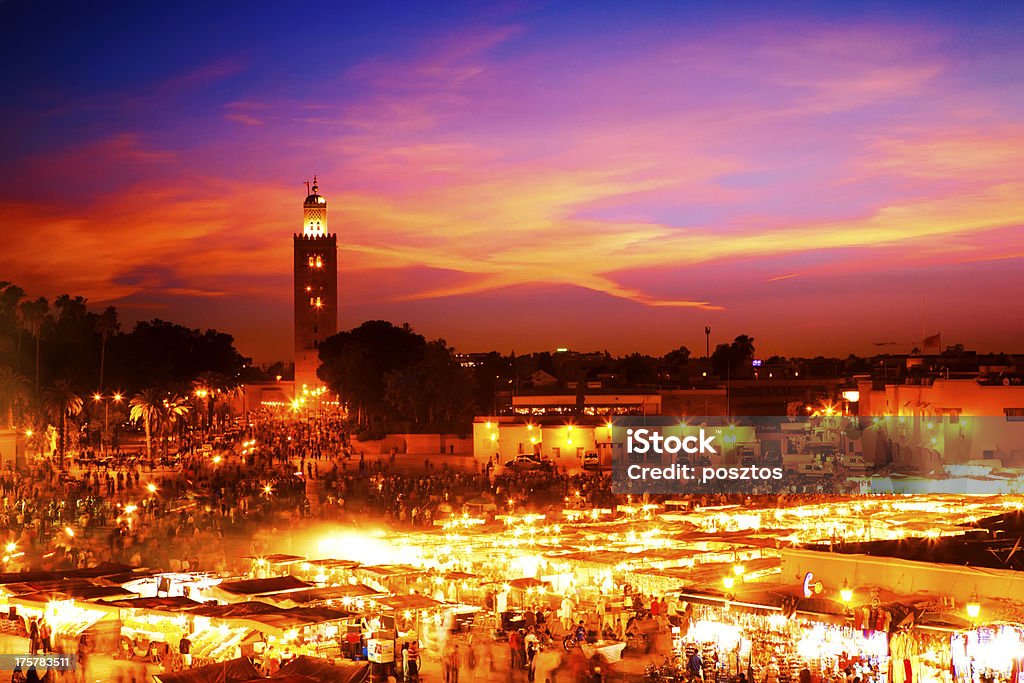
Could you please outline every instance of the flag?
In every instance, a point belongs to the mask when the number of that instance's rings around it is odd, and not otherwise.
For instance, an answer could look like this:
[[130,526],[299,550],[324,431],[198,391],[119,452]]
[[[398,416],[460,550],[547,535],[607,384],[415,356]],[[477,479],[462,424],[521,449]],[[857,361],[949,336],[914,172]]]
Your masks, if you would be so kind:
[[931,336],[925,337],[923,340],[923,352],[926,354],[933,351],[936,355],[941,352],[941,333]]

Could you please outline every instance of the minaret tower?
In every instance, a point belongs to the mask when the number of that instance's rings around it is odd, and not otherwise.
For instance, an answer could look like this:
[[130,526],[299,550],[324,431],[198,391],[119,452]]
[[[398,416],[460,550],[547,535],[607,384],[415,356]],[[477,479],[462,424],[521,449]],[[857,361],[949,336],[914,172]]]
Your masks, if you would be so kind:
[[301,234],[294,234],[294,320],[295,342],[295,396],[302,396],[304,388],[310,392],[322,384],[315,373],[319,365],[318,345],[325,339],[337,333],[338,308],[337,293],[337,236],[327,232],[327,200],[319,194],[316,176],[303,205],[303,226]]

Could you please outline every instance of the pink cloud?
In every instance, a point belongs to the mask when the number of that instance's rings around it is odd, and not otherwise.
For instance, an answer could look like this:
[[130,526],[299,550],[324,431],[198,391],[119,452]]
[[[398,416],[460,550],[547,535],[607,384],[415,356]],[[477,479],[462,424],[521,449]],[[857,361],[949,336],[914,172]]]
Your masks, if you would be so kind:
[[[510,50],[528,29],[517,26],[480,28],[416,47],[407,60],[373,60],[336,74],[308,101],[245,96],[216,108],[217,134],[167,150],[137,133],[122,133],[28,163],[27,174],[68,185],[85,176],[104,177],[111,185],[82,198],[8,200],[0,205],[0,219],[13,230],[8,255],[0,254],[0,269],[30,288],[80,292],[95,300],[136,302],[147,294],[215,302],[265,298],[287,309],[291,232],[298,228],[302,179],[316,170],[330,205],[330,227],[339,233],[349,313],[466,310],[492,338],[503,335],[502,322],[484,312],[516,293],[557,292],[564,302],[606,306],[629,319],[655,326],[673,316],[737,320],[743,315],[783,335],[796,324],[787,300],[827,301],[821,293],[830,277],[895,277],[910,268],[952,269],[1024,250],[1023,128],[999,93],[982,89],[964,95],[973,105],[988,103],[988,118],[973,120],[953,98],[943,35],[919,29],[762,24],[687,40],[633,36],[630,48],[605,53],[589,39]],[[239,62],[170,81],[168,89],[198,88],[240,72]],[[761,298],[787,314],[775,322],[748,307]],[[704,278],[672,277],[677,272],[705,274]],[[967,282],[963,297],[980,294]],[[463,339],[484,338],[478,329]]]

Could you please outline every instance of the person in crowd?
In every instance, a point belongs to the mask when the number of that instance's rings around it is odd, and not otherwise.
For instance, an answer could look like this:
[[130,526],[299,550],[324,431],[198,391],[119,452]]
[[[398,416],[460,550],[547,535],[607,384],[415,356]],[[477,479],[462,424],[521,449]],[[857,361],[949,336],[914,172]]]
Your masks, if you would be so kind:
[[192,655],[191,651],[192,647],[192,642],[188,635],[184,635],[179,642],[179,653],[182,658],[183,664],[186,669],[191,668],[192,662]]
[[687,680],[692,683],[694,681],[702,681],[704,673],[704,664],[699,650],[695,650],[688,659],[686,666]]

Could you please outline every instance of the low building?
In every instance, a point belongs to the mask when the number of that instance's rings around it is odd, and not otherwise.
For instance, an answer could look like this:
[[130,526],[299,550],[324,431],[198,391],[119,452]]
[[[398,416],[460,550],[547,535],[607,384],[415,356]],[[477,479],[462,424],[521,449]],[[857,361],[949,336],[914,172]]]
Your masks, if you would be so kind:
[[577,414],[589,417],[597,417],[631,415],[662,415],[662,396],[656,393],[603,393],[587,391],[586,393],[553,393],[517,395],[512,397],[512,409],[516,415],[540,417],[547,416],[567,416]]
[[0,429],[0,468],[6,469],[9,466],[16,469],[25,465],[26,451],[26,438],[23,432],[13,429]]

